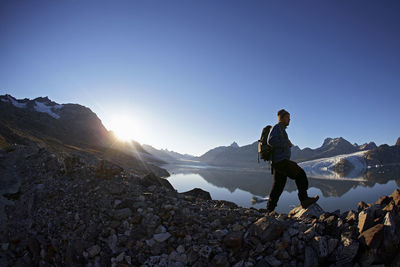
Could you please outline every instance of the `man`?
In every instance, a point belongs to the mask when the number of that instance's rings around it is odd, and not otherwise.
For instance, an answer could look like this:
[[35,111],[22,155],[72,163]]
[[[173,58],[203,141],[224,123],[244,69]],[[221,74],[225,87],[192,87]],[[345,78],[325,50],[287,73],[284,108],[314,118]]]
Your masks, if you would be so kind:
[[296,162],[290,160],[292,143],[290,141],[286,132],[286,128],[289,124],[290,120],[290,113],[283,109],[278,111],[278,123],[272,128],[268,137],[268,144],[273,147],[272,158],[272,165],[274,177],[274,180],[272,188],[270,192],[267,206],[267,210],[270,212],[274,210],[286,184],[287,176],[295,180],[298,190],[298,196],[303,208],[306,208],[317,201],[320,197],[316,195],[312,198],[307,196],[308,182],[307,177],[303,169],[298,166]]

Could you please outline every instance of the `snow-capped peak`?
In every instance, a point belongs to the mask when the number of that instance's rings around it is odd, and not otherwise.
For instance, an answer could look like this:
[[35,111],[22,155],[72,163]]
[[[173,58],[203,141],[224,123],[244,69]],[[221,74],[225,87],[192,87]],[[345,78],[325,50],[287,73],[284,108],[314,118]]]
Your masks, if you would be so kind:
[[0,101],[10,103],[14,106],[18,108],[33,108],[35,111],[49,114],[51,116],[56,119],[59,119],[60,117],[61,116],[54,112],[64,106],[60,104],[58,104],[52,101],[47,97],[39,97],[33,100],[26,99],[22,100],[17,99],[8,94],[6,95],[1,95],[0,97]]

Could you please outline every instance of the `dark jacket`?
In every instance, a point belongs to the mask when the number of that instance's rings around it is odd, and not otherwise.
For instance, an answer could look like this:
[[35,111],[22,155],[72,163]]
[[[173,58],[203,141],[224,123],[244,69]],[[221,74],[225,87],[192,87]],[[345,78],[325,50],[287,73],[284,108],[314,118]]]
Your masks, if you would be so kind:
[[279,123],[276,123],[270,131],[267,143],[273,147],[272,162],[273,163],[279,162],[280,161],[284,159],[288,159],[289,161],[291,154],[291,149],[289,145],[289,141],[288,136],[285,129],[286,128],[283,124]]

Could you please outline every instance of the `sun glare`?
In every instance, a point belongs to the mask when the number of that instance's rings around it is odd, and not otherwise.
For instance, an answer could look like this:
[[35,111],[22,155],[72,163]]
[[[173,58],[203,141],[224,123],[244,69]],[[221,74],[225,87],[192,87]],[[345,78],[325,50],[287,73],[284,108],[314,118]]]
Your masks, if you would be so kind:
[[141,125],[138,121],[133,119],[133,118],[121,116],[122,117],[116,117],[112,120],[110,124],[110,128],[114,133],[117,138],[123,141],[128,141],[133,140],[138,141],[142,138],[140,138],[142,129],[141,130]]

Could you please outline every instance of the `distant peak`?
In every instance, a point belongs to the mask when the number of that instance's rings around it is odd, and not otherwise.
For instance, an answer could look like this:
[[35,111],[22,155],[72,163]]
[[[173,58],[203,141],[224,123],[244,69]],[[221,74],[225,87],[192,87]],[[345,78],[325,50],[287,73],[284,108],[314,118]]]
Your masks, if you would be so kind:
[[237,148],[240,146],[235,142],[234,142],[229,146],[232,147]]
[[334,138],[326,138],[324,141],[322,146],[328,146],[326,145],[336,144],[341,142],[346,141],[343,137],[338,137]]

